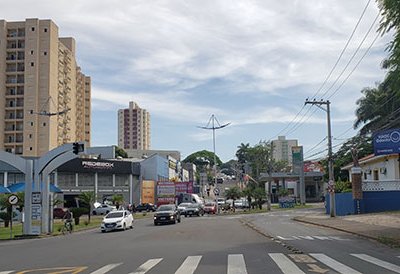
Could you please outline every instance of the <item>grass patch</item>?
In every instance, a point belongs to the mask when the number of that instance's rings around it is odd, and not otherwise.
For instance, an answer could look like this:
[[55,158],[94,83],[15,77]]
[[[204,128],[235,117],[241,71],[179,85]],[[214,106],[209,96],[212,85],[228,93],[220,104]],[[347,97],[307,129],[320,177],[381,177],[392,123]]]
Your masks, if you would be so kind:
[[[18,223],[16,222],[14,223],[13,223],[11,239],[12,238],[16,237],[14,236],[18,236],[22,235],[23,231],[22,232],[23,228],[22,223]],[[4,223],[0,223],[2,225],[0,228],[0,240],[10,239],[10,227],[4,227]]]
[[378,241],[383,244],[387,245],[393,248],[400,248],[400,240],[385,236],[380,236],[379,238],[378,236]]

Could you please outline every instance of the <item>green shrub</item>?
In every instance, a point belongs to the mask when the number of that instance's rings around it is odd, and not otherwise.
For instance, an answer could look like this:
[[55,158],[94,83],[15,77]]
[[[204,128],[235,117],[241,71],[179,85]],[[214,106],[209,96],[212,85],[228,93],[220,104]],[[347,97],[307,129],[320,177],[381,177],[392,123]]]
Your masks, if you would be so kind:
[[340,180],[336,182],[335,187],[335,193],[340,193],[351,192],[352,190],[352,186],[350,182],[348,181],[342,181]]

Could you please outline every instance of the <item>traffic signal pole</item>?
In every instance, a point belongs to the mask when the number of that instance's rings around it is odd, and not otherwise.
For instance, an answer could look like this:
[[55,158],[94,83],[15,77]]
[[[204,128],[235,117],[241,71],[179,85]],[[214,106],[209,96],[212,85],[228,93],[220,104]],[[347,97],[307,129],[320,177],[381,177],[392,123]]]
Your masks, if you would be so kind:
[[[328,174],[329,178],[328,185],[328,189],[330,196],[330,214],[331,218],[336,216],[335,195],[335,189],[334,172],[333,168],[332,145],[331,123],[330,112],[330,102],[329,100],[325,101],[321,100],[322,101],[315,101],[317,100],[310,101],[307,99],[305,103],[306,104],[316,105],[318,107],[323,110],[327,113],[328,138]],[[322,105],[326,105],[326,109],[322,107]]]

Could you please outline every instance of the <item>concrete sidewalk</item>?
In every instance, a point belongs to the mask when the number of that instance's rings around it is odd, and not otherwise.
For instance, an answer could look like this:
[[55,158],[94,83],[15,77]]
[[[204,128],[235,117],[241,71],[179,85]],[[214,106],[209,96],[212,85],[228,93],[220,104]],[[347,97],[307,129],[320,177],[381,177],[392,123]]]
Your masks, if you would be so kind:
[[294,220],[301,222],[327,227],[357,235],[371,239],[396,247],[400,247],[400,211],[395,212],[391,212],[356,215],[352,215],[336,217],[330,217],[329,215],[321,213],[311,215],[311,214],[295,217]]

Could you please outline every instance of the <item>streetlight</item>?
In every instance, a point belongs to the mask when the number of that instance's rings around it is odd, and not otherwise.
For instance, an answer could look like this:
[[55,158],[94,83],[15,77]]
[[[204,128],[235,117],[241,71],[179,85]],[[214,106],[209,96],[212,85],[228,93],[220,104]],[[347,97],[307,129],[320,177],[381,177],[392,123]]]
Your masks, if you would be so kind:
[[[217,119],[213,113],[209,120],[207,126],[203,127],[198,127],[203,129],[212,130],[213,132],[213,143],[214,163],[213,167],[214,177],[214,186],[217,187],[217,181],[216,162],[216,151],[215,146],[216,148],[215,134],[215,130],[224,128],[225,127],[229,125],[231,123],[228,123],[221,125]],[[216,205],[217,213],[218,211],[218,202],[217,195],[215,195]],[[217,123],[217,127],[216,125]]]

